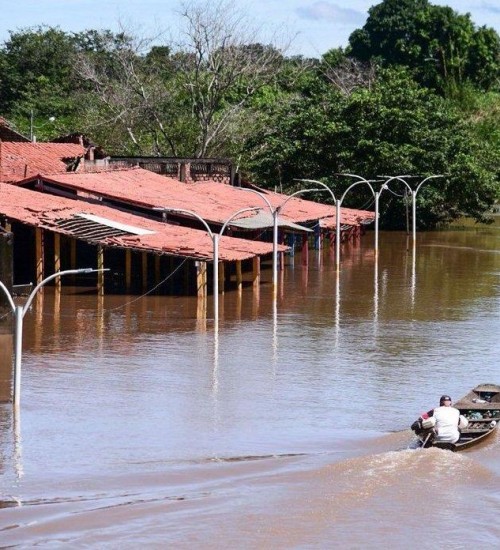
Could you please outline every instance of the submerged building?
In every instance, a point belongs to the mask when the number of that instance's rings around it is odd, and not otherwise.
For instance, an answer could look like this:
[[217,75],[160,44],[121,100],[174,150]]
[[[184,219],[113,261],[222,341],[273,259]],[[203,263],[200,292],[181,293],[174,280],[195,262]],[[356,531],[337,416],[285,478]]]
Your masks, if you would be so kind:
[[[158,293],[207,295],[212,277],[208,274],[214,259],[213,235],[224,229],[224,235],[220,238],[218,271],[220,291],[229,286],[241,288],[244,283],[259,285],[261,260],[271,258],[273,247],[272,243],[273,213],[279,211],[278,223],[280,235],[279,254],[298,244],[306,257],[313,235],[317,242],[322,235],[335,239],[335,210],[333,206],[275,193],[255,187],[248,189],[231,185],[236,180],[231,167],[222,163],[205,163],[198,180],[193,177],[196,173],[189,159],[179,159],[175,169],[173,159],[161,163],[162,169],[152,169],[151,162],[142,162],[148,169],[132,165],[132,159],[116,159],[114,163],[98,148],[82,139],[71,138],[75,143],[41,143],[0,141],[0,223],[4,229],[13,233],[14,280],[16,284],[36,282],[59,270],[87,267],[109,268],[109,272],[86,276],[90,285],[96,285],[98,292],[142,292],[155,286]],[[343,236],[357,236],[363,224],[373,219],[373,212],[341,208]],[[210,177],[212,168],[218,174],[216,182]]]

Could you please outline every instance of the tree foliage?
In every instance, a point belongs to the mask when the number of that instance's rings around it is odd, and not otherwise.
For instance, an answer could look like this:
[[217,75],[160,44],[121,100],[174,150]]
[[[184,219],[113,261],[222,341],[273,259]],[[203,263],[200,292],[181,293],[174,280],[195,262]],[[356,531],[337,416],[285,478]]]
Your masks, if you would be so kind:
[[[73,56],[74,50],[71,36],[56,28],[39,27],[13,33],[0,52],[0,112],[12,115],[20,121],[19,129],[29,136],[31,116],[34,117],[35,126],[47,122],[49,117],[63,118],[70,115],[74,110],[73,92],[75,81],[73,71]],[[53,126],[47,130],[55,130]]]
[[[332,176],[336,173],[353,173],[376,179],[381,175],[402,174],[418,174],[423,178],[432,174],[444,174],[443,179],[433,181],[432,190],[423,190],[422,197],[433,197],[425,202],[420,222],[428,227],[447,222],[466,212],[478,219],[482,219],[485,211],[498,195],[498,175],[494,170],[481,140],[467,121],[461,120],[454,105],[431,91],[421,87],[403,69],[381,69],[375,84],[370,88],[360,87],[347,96],[334,87],[320,86],[314,95],[289,98],[291,103],[279,102],[272,113],[272,119],[263,132],[250,143],[251,151],[258,150],[249,163],[254,173],[270,186],[290,182],[295,178],[326,178],[340,193],[348,182]],[[381,210],[386,225],[397,227],[403,222],[401,199],[392,194]],[[353,207],[361,207],[370,201],[370,193],[367,187],[365,193],[357,193]],[[402,186],[396,194],[404,192]]]
[[433,5],[427,0],[385,0],[369,9],[369,16],[364,27],[353,32],[349,39],[349,54],[355,58],[365,62],[376,58],[384,65],[401,65],[411,68],[422,84],[433,87],[439,91],[452,94],[468,80],[481,89],[488,90],[499,86],[500,64],[500,38],[494,30],[484,27],[476,28],[470,18],[469,14],[463,15],[456,12],[449,7]]

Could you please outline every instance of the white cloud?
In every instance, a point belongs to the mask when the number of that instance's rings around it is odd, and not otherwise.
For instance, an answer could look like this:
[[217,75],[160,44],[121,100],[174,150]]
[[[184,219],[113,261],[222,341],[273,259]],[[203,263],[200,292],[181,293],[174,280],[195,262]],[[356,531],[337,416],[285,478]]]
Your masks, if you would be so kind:
[[329,21],[334,23],[363,24],[366,18],[366,14],[360,12],[352,9],[344,8],[330,2],[320,0],[308,6],[297,8],[297,12],[300,17],[307,19],[325,21]]

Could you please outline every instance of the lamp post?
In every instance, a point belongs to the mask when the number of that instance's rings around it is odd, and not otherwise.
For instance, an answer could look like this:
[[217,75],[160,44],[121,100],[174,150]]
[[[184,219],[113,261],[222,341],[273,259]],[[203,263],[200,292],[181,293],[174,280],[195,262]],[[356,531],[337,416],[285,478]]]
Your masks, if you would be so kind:
[[378,180],[368,180],[358,175],[354,174],[343,173],[334,175],[358,178],[358,181],[350,185],[336,204],[337,208],[337,217],[336,221],[337,225],[337,245],[336,250],[337,268],[339,268],[340,258],[340,206],[348,192],[357,185],[364,183],[368,185],[375,199],[375,255],[378,255],[378,233],[379,201],[380,196],[384,189],[388,189],[385,184],[382,185],[379,191],[376,191],[371,184],[380,181]]
[[14,406],[18,407],[20,402],[21,374],[22,352],[23,324],[23,320],[36,294],[45,284],[54,279],[66,275],[85,274],[94,272],[105,271],[109,269],[103,269],[83,268],[81,269],[75,269],[56,272],[43,280],[36,286],[30,294],[26,302],[23,306],[16,306],[11,294],[3,282],[0,281],[0,287],[5,294],[15,318],[15,358],[14,381],[14,393],[13,402]]
[[425,178],[418,184],[414,190],[411,187],[404,178],[414,177],[416,176],[403,175],[399,176],[379,176],[382,177],[388,177],[384,184],[387,187],[389,183],[393,180],[397,180],[402,182],[406,186],[410,193],[412,197],[412,237],[413,247],[416,243],[416,196],[422,185],[431,179],[443,177],[443,175],[435,175],[429,176]]
[[290,195],[277,207],[273,207],[269,200],[264,194],[252,189],[246,188],[240,188],[242,191],[251,192],[261,197],[265,202],[269,208],[272,216],[273,224],[273,262],[272,268],[273,272],[272,274],[273,294],[275,298],[277,294],[278,279],[277,272],[277,258],[278,238],[279,214],[290,199],[304,193],[319,191],[322,189],[305,189],[297,191]]
[[431,179],[442,177],[444,175],[433,175],[426,178],[419,183],[414,191],[412,191],[412,223],[413,243],[415,247],[416,241],[416,197],[418,192],[424,183],[425,183]]
[[277,250],[278,232],[277,209],[274,208],[268,198],[262,193],[253,189],[247,188],[238,188],[242,191],[246,192],[250,192],[258,196],[265,202],[269,209],[273,220],[273,242],[272,265],[272,274],[273,296],[276,296],[277,292]]
[[316,180],[306,179],[297,180],[301,181],[313,183],[321,185],[325,190],[329,192],[334,202],[336,209],[336,261],[337,269],[339,269],[340,263],[340,217],[341,219],[340,208],[342,203],[348,191],[352,188],[361,183],[366,183],[370,188],[375,198],[375,251],[378,252],[378,208],[379,198],[383,190],[387,188],[384,184],[379,191],[375,191],[371,184],[379,180],[367,180],[360,176],[353,174],[336,174],[334,175],[354,177],[359,178],[359,181],[354,183],[346,190],[340,199],[336,199],[334,192],[324,183]]
[[[301,182],[317,184],[322,186],[324,190],[326,190],[330,195],[331,196],[335,206],[337,205],[337,200],[334,193],[331,188],[321,181],[309,179],[296,179],[296,181],[301,181]],[[338,216],[338,211],[340,210],[337,210],[337,218]],[[337,237],[336,241],[340,240]],[[338,262],[337,260],[337,264],[338,266]]]
[[219,308],[218,299],[218,295],[219,291],[218,286],[218,272],[219,250],[219,240],[224,231],[231,221],[244,212],[255,211],[261,211],[260,207],[243,208],[231,215],[223,224],[219,233],[213,232],[206,221],[203,218],[193,211],[185,209],[158,207],[154,209],[166,213],[170,213],[187,214],[199,220],[203,225],[212,242],[213,248],[213,278],[214,322],[215,327],[218,327]]
[[33,109],[31,109],[30,114],[30,141],[32,142],[36,142],[36,137],[34,134],[34,130],[36,129],[40,129],[47,125],[49,123],[51,123],[55,121],[57,117],[51,116],[49,117],[47,121],[43,124],[39,126],[35,127],[34,122],[34,113]]

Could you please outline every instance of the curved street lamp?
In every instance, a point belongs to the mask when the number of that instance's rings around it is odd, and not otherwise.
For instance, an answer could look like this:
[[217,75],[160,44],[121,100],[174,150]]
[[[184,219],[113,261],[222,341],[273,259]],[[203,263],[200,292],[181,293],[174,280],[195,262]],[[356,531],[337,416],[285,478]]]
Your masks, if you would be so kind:
[[43,280],[36,286],[30,294],[26,302],[23,306],[16,306],[12,297],[8,289],[2,281],[0,281],[0,286],[7,298],[8,302],[15,317],[15,359],[14,382],[14,391],[13,404],[19,407],[20,399],[21,375],[22,351],[23,329],[23,320],[36,294],[45,284],[54,279],[65,275],[86,274],[96,272],[108,271],[110,269],[103,269],[84,268],[80,269],[75,269],[56,272]]
[[387,188],[384,184],[379,191],[376,191],[371,184],[380,180],[368,180],[360,176],[353,174],[336,174],[334,175],[342,176],[355,177],[359,180],[351,185],[343,194],[340,199],[336,199],[334,192],[324,183],[316,180],[306,179],[298,180],[322,185],[323,188],[329,192],[334,202],[336,209],[336,265],[338,270],[340,266],[340,224],[341,214],[340,207],[347,193],[354,187],[361,183],[366,183],[370,188],[375,198],[375,252],[378,253],[378,220],[379,198],[383,190]]
[[443,175],[435,175],[429,176],[425,178],[418,184],[414,190],[411,187],[404,178],[413,177],[416,176],[401,175],[403,176],[379,176],[390,178],[385,181],[384,185],[387,186],[391,181],[396,180],[400,181],[406,186],[410,193],[412,197],[412,239],[414,247],[416,243],[416,196],[422,185],[431,179],[437,178],[444,177]]
[[[351,174],[346,173],[342,174],[334,174],[338,176],[342,176],[353,177],[358,178],[359,181],[353,184],[345,191],[340,200],[340,203],[342,203],[348,191],[352,188],[361,183],[366,183],[370,188],[375,199],[375,243],[374,247],[376,256],[378,254],[379,230],[379,200],[382,193],[387,187],[385,183],[381,186],[380,191],[376,191],[370,183],[376,183],[381,180],[368,180],[356,174]],[[338,228],[339,226],[340,220],[337,220]]]
[[321,191],[321,189],[304,189],[297,191],[290,195],[277,207],[273,207],[270,201],[264,194],[249,188],[240,188],[240,190],[253,193],[261,197],[269,208],[273,219],[273,263],[272,268],[273,272],[272,276],[273,292],[273,296],[276,297],[277,293],[278,280],[277,271],[277,256],[278,240],[279,214],[290,199],[304,193]]
[[49,117],[46,122],[38,126],[34,126],[34,113],[33,108],[30,113],[30,141],[34,143],[36,142],[36,137],[34,134],[34,130],[39,129],[40,129],[46,126],[47,124],[52,123],[56,120],[56,117],[52,116]]
[[213,232],[206,221],[199,215],[195,212],[187,209],[156,207],[155,210],[167,213],[171,213],[186,214],[200,221],[203,225],[212,242],[213,248],[213,278],[214,324],[217,330],[218,325],[219,313],[218,292],[219,294],[218,281],[219,244],[219,239],[230,222],[244,212],[263,210],[259,207],[243,208],[231,215],[223,224],[219,232],[220,233]]

